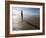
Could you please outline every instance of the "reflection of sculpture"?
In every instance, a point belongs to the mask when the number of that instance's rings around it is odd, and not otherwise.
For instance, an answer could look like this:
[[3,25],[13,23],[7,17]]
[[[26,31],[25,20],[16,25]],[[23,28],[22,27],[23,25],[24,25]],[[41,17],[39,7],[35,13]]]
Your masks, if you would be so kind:
[[23,11],[21,9],[21,18],[23,22]]

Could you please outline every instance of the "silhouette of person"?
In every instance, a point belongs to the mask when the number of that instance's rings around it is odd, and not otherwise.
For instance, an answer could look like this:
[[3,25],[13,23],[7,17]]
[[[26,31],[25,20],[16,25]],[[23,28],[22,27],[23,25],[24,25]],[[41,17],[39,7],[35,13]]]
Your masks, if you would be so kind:
[[21,18],[23,22],[23,11],[21,9]]

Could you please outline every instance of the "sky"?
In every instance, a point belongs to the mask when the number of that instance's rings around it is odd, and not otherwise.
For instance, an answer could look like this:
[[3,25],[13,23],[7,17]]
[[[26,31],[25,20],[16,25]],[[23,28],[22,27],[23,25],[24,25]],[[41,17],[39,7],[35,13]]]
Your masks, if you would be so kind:
[[30,8],[18,7],[13,7],[12,10],[13,10],[13,14],[18,14],[16,13],[20,14],[22,9],[23,13],[23,14],[28,15],[40,15],[40,8]]

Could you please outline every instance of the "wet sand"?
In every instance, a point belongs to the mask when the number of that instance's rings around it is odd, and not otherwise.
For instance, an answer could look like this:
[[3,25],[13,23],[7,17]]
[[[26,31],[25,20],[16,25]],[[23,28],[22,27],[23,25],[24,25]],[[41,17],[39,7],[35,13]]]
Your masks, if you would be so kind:
[[39,20],[40,22],[40,17],[38,15],[35,15],[31,16],[23,16],[23,22],[20,16],[15,16],[15,18],[14,18],[12,23],[13,29],[14,30],[33,30],[40,29],[40,24]]

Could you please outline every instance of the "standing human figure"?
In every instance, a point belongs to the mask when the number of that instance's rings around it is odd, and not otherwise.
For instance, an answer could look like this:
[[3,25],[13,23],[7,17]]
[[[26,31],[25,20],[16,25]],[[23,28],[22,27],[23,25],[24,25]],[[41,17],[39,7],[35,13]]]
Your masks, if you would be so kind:
[[21,18],[23,22],[23,11],[21,9]]

